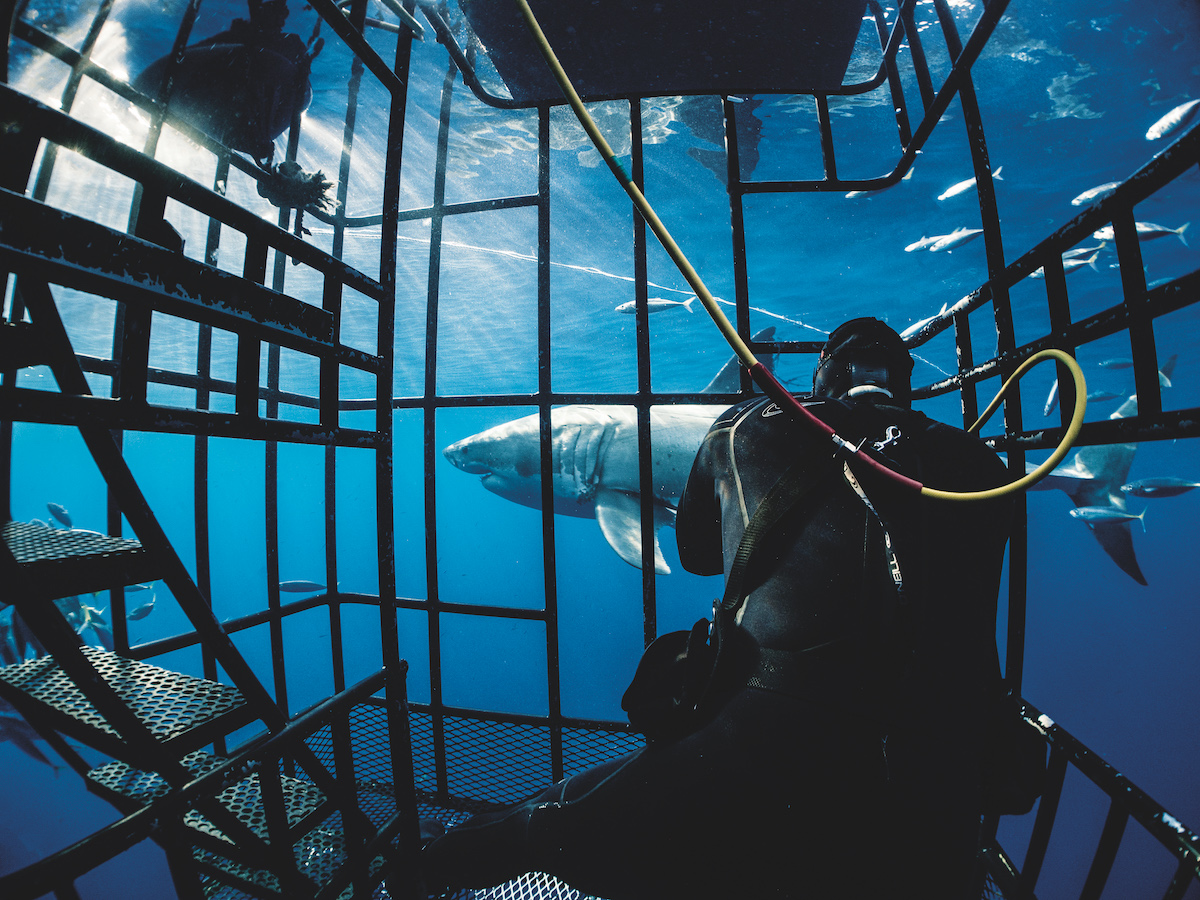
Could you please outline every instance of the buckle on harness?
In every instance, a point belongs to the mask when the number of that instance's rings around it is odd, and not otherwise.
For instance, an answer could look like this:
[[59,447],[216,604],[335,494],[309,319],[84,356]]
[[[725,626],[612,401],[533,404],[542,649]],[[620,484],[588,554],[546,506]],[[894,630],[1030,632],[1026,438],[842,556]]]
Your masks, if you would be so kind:
[[890,425],[886,428],[883,440],[872,443],[873,450],[881,451],[886,447],[898,441],[903,434],[897,425]]

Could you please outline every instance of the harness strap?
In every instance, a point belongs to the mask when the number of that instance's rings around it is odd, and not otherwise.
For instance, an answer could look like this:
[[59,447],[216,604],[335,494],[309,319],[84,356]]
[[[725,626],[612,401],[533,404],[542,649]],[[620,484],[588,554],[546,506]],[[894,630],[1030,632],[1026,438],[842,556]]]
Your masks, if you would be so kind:
[[884,540],[884,552],[887,559],[889,569],[897,594],[903,597],[904,587],[903,577],[898,558],[895,551],[894,545],[883,518],[876,509],[850,468],[848,463],[843,462],[843,474],[844,478],[879,524],[881,528]]

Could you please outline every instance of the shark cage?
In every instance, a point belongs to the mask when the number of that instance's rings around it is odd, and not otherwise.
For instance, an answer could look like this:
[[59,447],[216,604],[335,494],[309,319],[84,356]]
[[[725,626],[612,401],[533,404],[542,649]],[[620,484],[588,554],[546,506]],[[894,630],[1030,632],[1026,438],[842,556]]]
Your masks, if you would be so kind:
[[[0,876],[2,896],[420,897],[418,816],[451,824],[641,745],[614,703],[645,644],[707,609],[711,584],[672,570],[672,549],[660,540],[701,437],[716,413],[754,388],[712,333],[670,331],[692,306],[642,221],[599,165],[511,2],[475,0],[247,0],[19,0],[7,20],[0,94],[0,267],[7,278],[0,338],[0,569],[0,735],[44,764],[50,750],[81,777],[52,781],[54,800],[28,815],[30,830],[59,803],[84,810]],[[1200,269],[1147,283],[1137,210],[1196,178],[1200,135],[1182,108],[1167,147],[1086,201],[1067,223],[1022,239],[1030,249],[1008,260],[977,88],[991,47],[1014,36],[1006,0],[803,0],[800,4],[545,0],[533,3],[554,48],[633,178],[693,245],[743,338],[788,384],[804,377],[826,329],[771,310],[763,247],[821,232],[823,203],[903,190],[918,160],[951,142],[969,163],[981,226],[938,236],[947,249],[981,236],[986,265],[965,295],[929,276],[942,310],[905,330],[912,351],[953,359],[914,394],[919,407],[970,424],[979,400],[1037,350],[1127,340],[1135,392],[1116,415],[1085,422],[1073,468],[1055,473],[1078,507],[1126,504],[1099,496],[1098,467],[1124,482],[1136,443],[1200,438],[1200,409],[1163,406],[1173,365],[1155,342],[1200,296]],[[1151,860],[1142,897],[1197,896],[1200,836],[1033,704],[1022,706],[1049,746],[1049,785],[1029,816],[983,823],[980,896],[1030,899],[1056,866],[1078,866],[1078,851],[1060,852],[1068,805],[1087,791],[1107,808],[1097,838],[1088,831],[1079,898],[1099,898],[1127,852]],[[1030,545],[1023,495],[1008,557],[1003,641],[1007,687],[1023,697]],[[1057,424],[1027,426],[1019,389],[989,441],[1016,474],[1058,442],[1076,399],[1065,376]],[[1113,279],[1104,306],[1072,310],[1067,275],[1102,251],[1079,246],[1100,232]],[[524,448],[516,477],[465,457],[474,432]],[[1088,523],[1111,558],[1144,584],[1125,521]],[[477,897],[579,897],[557,880],[533,872]],[[599,427],[589,469],[564,462],[563,435]],[[840,275],[789,271],[814,297],[854,292]],[[625,481],[602,486],[594,457],[621,444]],[[708,180],[693,190],[672,177],[686,163]],[[696,141],[681,155],[669,138],[686,127]],[[147,864],[164,872],[162,884],[139,888]],[[851,269],[852,245],[823,246]],[[445,462],[484,476],[485,493]]]

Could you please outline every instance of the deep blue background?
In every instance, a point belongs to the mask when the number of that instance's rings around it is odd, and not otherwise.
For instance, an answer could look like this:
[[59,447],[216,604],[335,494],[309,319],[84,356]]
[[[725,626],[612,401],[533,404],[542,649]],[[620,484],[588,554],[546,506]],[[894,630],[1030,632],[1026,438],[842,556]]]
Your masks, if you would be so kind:
[[[1141,588],[1110,562],[1058,491],[1029,494],[1029,604],[1024,695],[1194,828],[1200,825],[1199,595],[1194,562],[1200,492],[1148,503],[1145,534],[1135,525],[1134,544],[1150,586]],[[1187,0],[1150,3],[1014,2],[975,71],[997,191],[1007,258],[1013,259],[1078,212],[1068,201],[1098,183],[1126,178],[1162,147],[1143,138],[1147,127],[1175,105],[1200,94],[1200,12]],[[986,277],[981,240],[948,254],[904,253],[907,243],[980,222],[971,191],[939,203],[936,196],[971,173],[960,109],[954,103],[906,182],[873,197],[759,195],[745,200],[753,328],[775,325],[780,339],[813,339],[853,315],[878,315],[900,329],[963,296]],[[566,111],[558,109],[552,134],[552,356],[554,388],[575,391],[636,389],[635,321],[612,310],[633,297],[630,207]],[[531,209],[449,219],[442,262],[436,388],[440,394],[511,393],[536,390],[536,217]],[[556,518],[563,713],[611,719],[642,646],[640,575],[609,550],[592,519]],[[539,608],[544,593],[540,514],[489,494],[437,456],[438,592],[446,600]],[[708,127],[716,100],[645,103],[646,192],[716,296],[733,297],[727,199],[721,180],[687,151],[721,149]],[[531,713],[547,712],[545,633],[538,623],[445,616],[442,623],[445,702],[456,705]],[[220,439],[211,441],[213,600],[223,619],[265,604],[263,447]],[[114,818],[68,771],[59,774],[0,743],[0,872],[44,855]],[[484,108],[458,85],[452,114],[449,202],[535,191],[536,115]],[[15,435],[13,516],[46,519],[46,502],[63,503],[79,528],[104,528],[104,492],[78,437],[69,430],[18,424]],[[281,578],[324,581],[323,456],[315,447],[281,447]],[[189,565],[195,562],[190,438],[130,434],[127,455],[157,513]],[[338,579],[344,591],[375,592],[373,463],[365,452],[338,452]],[[397,580],[402,596],[427,596],[421,418],[396,413]],[[706,383],[729,355],[704,315],[678,309],[651,318],[652,377],[655,390],[696,390]],[[418,208],[431,203],[434,141],[446,54],[430,38],[415,47],[400,204]],[[402,225],[396,340],[396,394],[424,393],[428,220]],[[1051,900],[1077,895],[1105,814],[1102,794],[1071,778],[1038,894]],[[819,159],[811,100],[769,97],[754,111],[763,124],[756,178],[816,177]],[[833,103],[840,175],[881,176],[898,156],[889,99],[877,94]],[[119,1],[98,45],[101,64],[131,76],[169,48],[182,5]],[[305,168],[337,172],[348,60],[332,40],[314,66],[314,96],[299,157]],[[297,710],[331,692],[327,618],[314,612],[288,621],[289,699]],[[60,163],[50,201],[116,227],[125,227],[131,185],[69,159]],[[379,212],[384,129],[383,92],[367,76],[346,210],[354,216]],[[1200,406],[1196,310],[1192,307],[1155,323],[1160,356],[1180,354],[1165,407]],[[681,572],[669,529],[662,544],[673,574],[658,578],[660,632],[684,627],[706,612],[720,584]],[[1174,865],[1132,825],[1105,898],[1161,895]],[[145,847],[118,878],[99,871],[84,896],[159,896],[171,890],[158,851]],[[1069,277],[1072,315],[1081,317],[1119,302],[1119,273],[1111,251]],[[62,304],[79,351],[110,354],[112,304],[62,293]],[[1138,218],[1176,228],[1200,215],[1200,177],[1194,169],[1137,211]],[[1140,447],[1131,478],[1170,474],[1200,479],[1196,442],[1174,441]],[[110,93],[87,87],[75,113],[136,144],[146,124]],[[195,328],[156,316],[151,361],[187,370],[194,360]],[[414,700],[429,698],[424,614],[402,614],[402,638]],[[347,613],[351,682],[379,665],[376,615]],[[1195,269],[1197,251],[1172,236],[1142,245],[1149,281]],[[438,447],[531,410],[448,411],[437,418]],[[1090,386],[1129,392],[1123,372],[1100,369],[1098,361],[1130,354],[1120,335],[1079,349]],[[1048,329],[1042,282],[1029,281],[1014,292],[1019,343]],[[43,100],[60,97],[63,66],[21,58],[15,84]],[[168,132],[158,155],[201,181],[212,179],[212,156]],[[154,614],[130,627],[135,642],[173,634],[185,623],[162,586]],[[651,295],[683,300],[690,292],[663,252],[650,247]],[[945,335],[922,348],[914,379],[925,384],[954,367],[953,345]],[[45,3],[32,7],[70,43],[92,6]],[[368,273],[378,273],[378,228],[347,235],[346,256]],[[1024,383],[1025,423],[1041,422],[1052,373],[1039,368]],[[375,332],[370,303],[351,302],[345,339],[371,350]],[[595,110],[618,154],[629,145],[624,107],[611,103]],[[238,644],[271,686],[266,629],[239,634]],[[194,38],[220,31],[244,6],[211,2],[199,16]],[[188,256],[202,253],[205,223],[176,208],[167,217],[188,237]],[[978,360],[995,349],[986,309],[971,317]],[[236,173],[227,194],[270,218],[273,212]],[[289,267],[286,290],[319,304],[315,279]],[[311,390],[312,368],[285,358],[284,379]],[[219,265],[240,271],[240,243],[226,232]],[[930,415],[960,424],[953,397],[923,406]],[[1017,859],[1029,817],[1001,826]],[[781,374],[804,386],[812,360],[781,363]],[[217,338],[217,372],[231,373],[234,343]],[[313,13],[295,8],[288,27],[307,38]],[[922,33],[936,70],[945,70],[934,27]],[[184,652],[168,664],[197,672],[198,655]],[[309,219],[315,243],[329,247],[330,230]],[[35,369],[24,383],[52,387],[50,375]],[[1088,419],[1105,418],[1115,406],[1095,404]],[[968,24],[971,4],[950,3]],[[163,390],[161,402],[189,401]],[[384,53],[391,39],[371,35]]]

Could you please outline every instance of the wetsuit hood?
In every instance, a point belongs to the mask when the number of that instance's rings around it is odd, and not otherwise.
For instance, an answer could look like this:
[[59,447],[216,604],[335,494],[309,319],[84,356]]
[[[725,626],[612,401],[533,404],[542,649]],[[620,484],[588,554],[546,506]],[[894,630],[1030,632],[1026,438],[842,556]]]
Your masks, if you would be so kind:
[[813,394],[838,398],[855,397],[876,398],[895,405],[908,406],[911,401],[910,379],[913,361],[901,336],[882,321],[872,317],[861,317],[846,322],[831,333],[822,351],[820,360],[814,373]]

